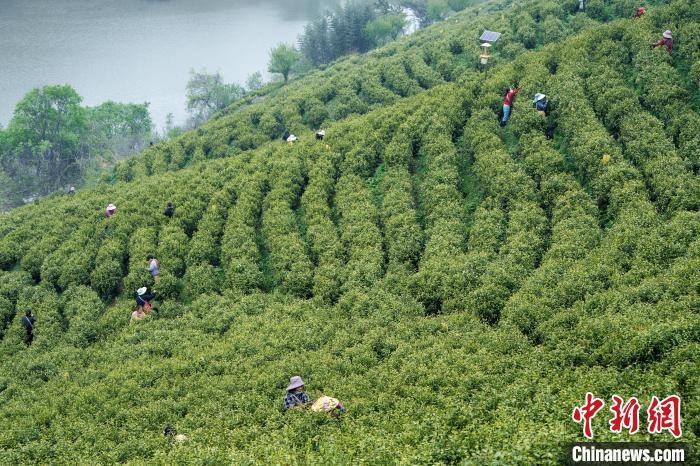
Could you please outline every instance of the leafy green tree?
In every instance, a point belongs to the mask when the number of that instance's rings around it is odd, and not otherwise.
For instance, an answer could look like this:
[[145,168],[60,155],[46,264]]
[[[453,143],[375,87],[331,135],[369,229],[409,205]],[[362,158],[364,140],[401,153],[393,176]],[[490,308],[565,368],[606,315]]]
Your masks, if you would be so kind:
[[174,122],[174,117],[173,113],[168,113],[166,116],[165,126],[163,130],[164,137],[167,139],[171,139],[180,136],[184,131],[184,129],[178,126]]
[[447,0],[447,2],[450,8],[454,11],[460,11],[464,9],[474,3],[473,0]]
[[235,101],[243,97],[245,93],[245,89],[237,84],[225,84],[220,73],[209,74],[205,70],[198,72],[191,70],[191,75],[186,87],[187,91],[187,109],[190,113],[194,121],[194,126],[197,126],[208,119],[216,112],[225,108]]
[[[123,104],[108,102],[95,107],[81,107],[82,99],[70,85],[59,85],[33,89],[17,105],[12,119],[7,129],[0,132],[0,170],[3,174],[3,196],[5,204],[17,205],[24,198],[48,194],[56,190],[65,189],[67,185],[81,185],[89,172],[93,176],[105,159],[111,160],[115,156],[125,156],[142,149],[151,136],[152,126],[147,104]],[[11,182],[5,182],[8,177]]]
[[288,80],[289,76],[301,59],[301,53],[293,46],[285,43],[281,43],[270,51],[270,55],[268,67],[268,71],[272,73],[280,74],[284,77],[285,84]]
[[13,118],[3,136],[3,151],[0,162],[4,171],[20,185],[23,196],[36,192],[46,194],[79,179],[82,169],[90,154],[84,137],[88,129],[86,109],[80,106],[82,99],[73,88],[65,84],[33,89],[16,106]]
[[148,108],[148,103],[140,104],[124,104],[108,101],[98,106],[87,108],[87,115],[90,137],[90,145],[93,150],[102,151],[108,150],[119,156],[124,156],[142,149],[151,137],[153,127]]
[[393,14],[381,17],[368,23],[364,29],[364,33],[369,41],[375,46],[379,46],[397,38],[402,32],[406,24],[406,19],[404,14]]
[[446,0],[428,0],[427,5],[427,12],[429,19],[436,22],[442,20],[446,18],[448,14],[451,10]]
[[247,91],[254,91],[259,89],[263,87],[264,83],[263,78],[261,72],[257,71],[257,72],[250,74],[247,78],[245,87]]

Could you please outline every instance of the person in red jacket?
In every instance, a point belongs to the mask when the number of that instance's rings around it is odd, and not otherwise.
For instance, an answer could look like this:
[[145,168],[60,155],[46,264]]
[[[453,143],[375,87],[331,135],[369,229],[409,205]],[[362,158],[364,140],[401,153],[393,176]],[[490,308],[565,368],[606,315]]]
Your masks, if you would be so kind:
[[501,126],[505,126],[508,121],[515,96],[521,90],[520,86],[514,88],[512,87],[505,90],[504,98],[503,103],[503,116],[501,122]]
[[646,12],[646,11],[645,7],[638,7],[635,13],[633,18],[636,19],[641,18]]
[[670,30],[665,30],[662,35],[662,39],[655,43],[650,46],[653,48],[660,46],[665,46],[669,54],[672,54],[673,44],[672,38],[672,34]]

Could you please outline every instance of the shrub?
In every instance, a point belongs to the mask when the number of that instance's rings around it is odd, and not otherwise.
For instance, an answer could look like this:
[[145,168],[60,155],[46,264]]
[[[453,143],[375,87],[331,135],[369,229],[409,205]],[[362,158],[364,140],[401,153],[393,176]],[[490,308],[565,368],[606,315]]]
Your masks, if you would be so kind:
[[184,282],[189,296],[193,298],[203,294],[219,293],[222,289],[224,274],[222,270],[209,264],[204,263],[188,268],[184,278]]
[[104,306],[99,297],[94,291],[87,287],[83,286],[78,286],[67,289],[61,296],[62,300],[63,314],[68,322],[68,330],[66,333],[67,340],[72,344],[78,347],[84,348],[95,343],[104,336],[99,320],[104,310]]

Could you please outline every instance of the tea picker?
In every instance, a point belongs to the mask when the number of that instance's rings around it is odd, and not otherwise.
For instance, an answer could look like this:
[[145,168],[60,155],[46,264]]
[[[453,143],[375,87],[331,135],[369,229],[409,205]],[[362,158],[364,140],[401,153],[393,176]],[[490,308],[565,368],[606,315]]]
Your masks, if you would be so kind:
[[27,309],[24,316],[22,317],[21,322],[24,327],[26,331],[25,342],[27,346],[30,346],[33,340],[33,332],[35,325],[36,320],[33,314],[31,309]]
[[188,440],[188,437],[184,434],[178,434],[176,428],[170,425],[166,425],[163,432],[163,435],[170,440],[178,443],[182,443]]
[[300,376],[292,376],[283,401],[283,409],[286,411],[297,406],[304,407],[310,402],[308,395],[305,390],[304,382]]
[[165,217],[171,218],[173,217],[175,209],[173,204],[172,202],[168,202],[166,208],[163,213]]
[[151,307],[150,301],[154,299],[155,295],[151,292],[148,292],[148,287],[142,287],[137,290],[136,295],[136,304],[137,308],[140,308],[148,312],[150,311]]
[[159,282],[159,268],[160,264],[158,260],[152,255],[148,255],[147,260],[149,261],[149,265],[148,269],[157,284],[158,280]]
[[660,46],[663,47],[665,46],[668,53],[672,54],[673,45],[672,34],[671,30],[667,30],[663,32],[662,37],[658,42],[651,44],[652,49]]
[[500,124],[502,127],[506,125],[509,119],[514,99],[517,94],[522,88],[518,86],[516,87],[511,87],[507,88],[504,92],[503,109],[503,115]]
[[538,113],[542,116],[547,116],[548,110],[548,100],[546,95],[542,93],[536,93],[533,100],[534,105]]

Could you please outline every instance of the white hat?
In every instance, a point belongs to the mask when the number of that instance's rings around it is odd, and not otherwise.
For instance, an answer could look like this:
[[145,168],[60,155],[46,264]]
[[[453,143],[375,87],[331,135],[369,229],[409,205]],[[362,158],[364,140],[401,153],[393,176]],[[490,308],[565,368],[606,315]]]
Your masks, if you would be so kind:
[[295,135],[292,134],[287,138],[287,142],[293,142],[298,140],[298,139]]
[[116,206],[113,204],[111,203],[107,206],[107,210],[116,210]]
[[318,135],[325,136],[325,130],[318,130],[316,134]]
[[671,30],[668,30],[664,31],[662,35],[663,35],[664,38],[672,38],[672,34]]
[[138,289],[137,292],[138,295],[141,296],[147,292],[147,287],[142,287]]
[[302,386],[304,386],[304,382],[300,376],[294,376],[290,378],[290,383],[287,388],[287,392],[293,390]]
[[534,97],[534,102],[537,102],[545,98],[547,96],[544,94],[540,93],[536,93]]

